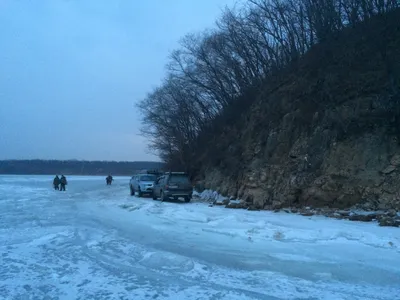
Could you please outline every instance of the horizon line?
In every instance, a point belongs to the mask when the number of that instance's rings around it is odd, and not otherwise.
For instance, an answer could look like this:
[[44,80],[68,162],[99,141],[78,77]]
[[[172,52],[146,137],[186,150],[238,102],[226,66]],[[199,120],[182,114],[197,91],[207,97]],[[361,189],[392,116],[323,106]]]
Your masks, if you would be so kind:
[[0,163],[2,160],[3,162],[6,161],[67,161],[72,162],[70,161],[81,162],[114,162],[121,163],[119,162],[130,163],[142,162],[157,163],[163,164],[165,163],[160,161],[140,160],[131,161],[123,160],[97,160],[77,159],[42,159],[36,158],[38,159],[0,159]]

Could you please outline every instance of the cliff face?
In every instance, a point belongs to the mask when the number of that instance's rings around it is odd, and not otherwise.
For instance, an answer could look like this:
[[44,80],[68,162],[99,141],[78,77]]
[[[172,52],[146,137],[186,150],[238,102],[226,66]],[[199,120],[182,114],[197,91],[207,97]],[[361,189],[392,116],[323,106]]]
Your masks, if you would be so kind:
[[[273,85],[265,86],[251,106],[232,126],[227,127],[210,144],[207,152],[202,155],[203,165],[201,173],[205,187],[217,190],[223,194],[241,198],[259,208],[278,208],[284,206],[304,206],[346,208],[357,204],[366,209],[400,209],[400,22],[400,12],[396,11],[384,17],[379,17],[342,32],[335,40],[316,46]],[[218,152],[225,152],[217,161],[210,158]]]

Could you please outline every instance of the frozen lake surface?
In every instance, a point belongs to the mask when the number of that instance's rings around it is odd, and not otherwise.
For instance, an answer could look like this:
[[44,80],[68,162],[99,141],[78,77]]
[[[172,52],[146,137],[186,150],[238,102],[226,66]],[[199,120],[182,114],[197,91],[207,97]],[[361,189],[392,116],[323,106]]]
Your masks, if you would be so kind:
[[66,192],[53,191],[51,186],[52,176],[0,176],[0,299],[172,299],[224,299],[228,300],[267,299],[400,299],[400,230],[396,228],[380,228],[376,224],[334,220],[316,216],[309,218],[285,213],[257,212],[211,207],[199,201],[188,203],[175,203],[154,201],[149,198],[129,197],[128,178],[117,178],[112,186],[106,186],[104,177],[70,177]]

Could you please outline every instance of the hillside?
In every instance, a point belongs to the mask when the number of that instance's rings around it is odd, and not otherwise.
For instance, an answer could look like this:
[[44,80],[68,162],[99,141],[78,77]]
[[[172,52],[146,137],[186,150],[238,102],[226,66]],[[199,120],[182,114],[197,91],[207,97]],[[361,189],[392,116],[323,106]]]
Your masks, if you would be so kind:
[[227,122],[212,134],[197,153],[197,178],[207,188],[217,190],[224,195],[239,197],[259,208],[279,208],[283,206],[304,206],[346,208],[357,204],[364,209],[400,209],[400,116],[400,21],[400,11],[397,9],[386,14],[377,16],[339,32],[335,37],[314,45],[302,58],[291,64],[272,82],[265,83],[247,107],[234,117],[234,122]]
[[105,175],[109,174],[130,176],[137,171],[145,169],[158,169],[163,167],[163,164],[158,162],[148,162],[144,161],[130,162],[100,161],[59,160],[4,160],[0,162],[0,174],[33,175],[57,174],[72,175]]

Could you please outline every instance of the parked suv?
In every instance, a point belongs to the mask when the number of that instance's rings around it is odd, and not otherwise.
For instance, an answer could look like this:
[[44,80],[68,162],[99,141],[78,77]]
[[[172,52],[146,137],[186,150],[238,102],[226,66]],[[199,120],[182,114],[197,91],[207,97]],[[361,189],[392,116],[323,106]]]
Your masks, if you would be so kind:
[[161,201],[167,200],[171,198],[176,200],[181,197],[185,198],[185,202],[189,202],[192,198],[193,190],[188,174],[184,172],[167,172],[156,180],[154,184],[153,191],[153,199],[161,198]]
[[137,192],[139,197],[141,197],[145,194],[151,195],[153,192],[153,185],[156,180],[157,180],[157,176],[153,174],[138,174],[133,176],[130,180],[130,192],[131,196],[135,195],[135,192]]

